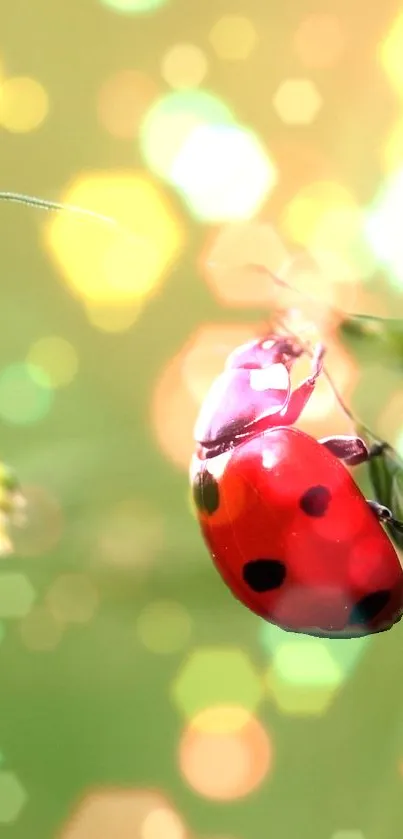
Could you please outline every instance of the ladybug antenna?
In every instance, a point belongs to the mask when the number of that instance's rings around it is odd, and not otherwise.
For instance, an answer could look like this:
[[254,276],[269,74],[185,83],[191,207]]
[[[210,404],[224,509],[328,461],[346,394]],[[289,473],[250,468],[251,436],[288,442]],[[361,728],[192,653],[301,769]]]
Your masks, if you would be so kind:
[[[358,419],[344,401],[333,379],[326,366],[322,365],[322,372],[330,387],[340,408],[356,428],[360,428],[381,445],[385,445],[384,442],[375,436],[365,423]],[[294,287],[286,281],[280,278],[264,265],[251,263],[247,266],[252,269],[267,274],[275,284],[301,297],[305,300],[311,300],[316,303],[318,302],[314,297]],[[281,317],[277,317],[277,322],[286,332],[297,340],[303,348],[307,355],[313,358],[315,353],[315,349],[295,332],[289,326]],[[342,313],[334,307],[329,305],[328,308],[335,314],[344,317]]]
[[[322,367],[322,372],[332,390],[337,401],[341,409],[354,424],[358,423],[357,419],[344,401],[335,384],[331,375],[324,364]],[[309,357],[314,358],[315,354],[315,348],[312,347],[310,343],[303,340],[289,327],[285,320],[280,317],[277,319],[279,324],[284,330],[298,341],[302,346],[304,351]]]
[[[248,263],[246,267],[259,273],[263,273],[270,277],[274,284],[302,298],[306,301],[313,301],[317,306],[318,302],[314,296],[296,288],[285,280],[282,279],[274,273],[266,266],[256,263]],[[337,309],[329,304],[326,304],[328,309],[336,314],[340,314]]]
[[248,263],[246,267],[247,268],[256,272],[268,275],[273,281],[277,285],[290,291],[291,291],[299,296],[303,296],[306,297],[307,295],[295,288],[275,274],[266,266],[258,263]]
[[[305,300],[311,300],[317,302],[313,296],[294,287],[286,281],[282,279],[265,266],[253,263],[249,265],[252,269],[267,273],[271,278],[275,284],[301,297]],[[345,403],[336,386],[330,374],[324,365],[322,371],[329,384],[340,407],[350,420],[355,424],[359,422]],[[283,328],[303,345],[305,351],[310,357],[314,357],[314,350],[309,343],[303,341],[280,317],[278,321]],[[328,306],[333,312],[338,313],[335,308]]]
[[357,418],[348,406],[347,406],[339,392],[328,370],[323,366],[322,371],[327,381],[330,386],[339,406],[351,421],[355,428],[361,429],[361,433],[363,432],[367,434],[376,441],[377,445],[384,447],[391,448],[385,441],[376,436],[366,424]]
[[347,406],[337,388],[329,372],[325,366],[323,366],[322,370],[325,377],[340,407],[350,420],[356,425],[358,424],[358,420],[354,415],[349,407]]
[[[355,427],[360,429],[367,434],[378,444],[384,446],[385,442],[376,436],[367,425],[357,418],[344,401],[333,379],[326,366],[322,365],[322,372],[328,383],[334,395],[337,402],[341,409]],[[281,327],[301,344],[304,350],[309,357],[313,358],[316,350],[307,342],[302,340],[287,324],[284,320],[278,317],[278,322]]]

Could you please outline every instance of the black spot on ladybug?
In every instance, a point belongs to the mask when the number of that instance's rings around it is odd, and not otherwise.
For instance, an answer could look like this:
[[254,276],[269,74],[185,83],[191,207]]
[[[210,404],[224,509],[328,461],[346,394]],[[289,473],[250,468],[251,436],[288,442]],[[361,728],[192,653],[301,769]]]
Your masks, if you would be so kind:
[[328,488],[324,486],[318,485],[309,488],[301,497],[299,503],[301,508],[304,513],[312,517],[322,517],[326,512],[331,499],[331,494]]
[[390,599],[390,592],[387,590],[380,590],[364,597],[356,604],[350,616],[349,621],[350,624],[358,624],[360,625],[368,623],[376,617],[382,609],[386,606]]
[[243,568],[243,579],[254,592],[261,593],[275,589],[281,586],[284,581],[286,574],[286,569],[284,563],[275,559],[269,559],[259,558],[246,563]]
[[197,508],[201,512],[212,514],[218,509],[220,501],[218,484],[214,477],[205,468],[199,472],[194,480],[192,489],[193,493],[193,498]]

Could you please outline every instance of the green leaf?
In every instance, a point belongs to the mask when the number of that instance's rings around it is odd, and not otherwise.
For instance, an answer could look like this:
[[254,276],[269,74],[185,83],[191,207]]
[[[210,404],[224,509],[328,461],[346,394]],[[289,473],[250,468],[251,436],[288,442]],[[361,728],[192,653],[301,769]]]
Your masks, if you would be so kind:
[[393,512],[395,517],[403,521],[403,471],[399,471],[394,474],[392,485],[392,494]]
[[[403,461],[393,447],[388,445],[381,454],[370,460],[368,466],[370,480],[374,491],[375,499],[379,503],[389,508],[395,518],[403,521]],[[357,432],[365,441],[369,447],[376,445],[382,442],[363,426],[357,426]],[[394,526],[389,524],[385,526],[394,542],[403,550],[403,533],[398,531]]]
[[345,315],[339,327],[340,336],[346,346],[352,353],[364,357],[366,362],[382,358],[382,363],[387,362],[392,365],[403,366],[403,319],[388,319],[362,315]]

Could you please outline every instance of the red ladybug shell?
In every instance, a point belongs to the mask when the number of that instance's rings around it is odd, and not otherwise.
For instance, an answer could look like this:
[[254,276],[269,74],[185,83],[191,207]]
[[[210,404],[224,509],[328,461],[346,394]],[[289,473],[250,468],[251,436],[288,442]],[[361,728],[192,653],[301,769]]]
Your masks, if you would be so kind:
[[191,469],[193,493],[204,538],[219,572],[235,596],[253,612],[287,630],[331,637],[352,637],[387,630],[401,617],[403,606],[403,573],[394,548],[345,466],[326,448],[309,435],[290,427],[278,427],[252,437],[223,454],[205,459],[194,456]]

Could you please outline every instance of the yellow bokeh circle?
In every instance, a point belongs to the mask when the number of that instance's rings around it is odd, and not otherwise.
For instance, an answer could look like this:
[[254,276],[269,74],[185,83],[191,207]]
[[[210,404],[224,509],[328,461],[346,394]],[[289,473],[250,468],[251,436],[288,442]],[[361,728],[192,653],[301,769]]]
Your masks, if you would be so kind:
[[3,81],[0,85],[0,124],[9,131],[15,133],[27,133],[39,127],[47,117],[49,109],[49,99],[45,88],[35,79],[28,77],[12,77]]

